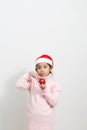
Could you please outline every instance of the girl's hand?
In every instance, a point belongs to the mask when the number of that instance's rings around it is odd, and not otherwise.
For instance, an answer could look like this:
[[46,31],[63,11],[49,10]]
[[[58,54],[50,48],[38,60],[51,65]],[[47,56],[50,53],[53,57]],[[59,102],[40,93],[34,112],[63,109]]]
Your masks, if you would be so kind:
[[41,84],[45,84],[46,83],[45,79],[41,78],[39,78],[39,83]]
[[43,91],[46,87],[46,85],[44,84],[40,84],[40,87]]
[[46,88],[46,83],[45,79],[41,78],[39,80],[39,85],[42,90]]
[[30,72],[30,76],[32,76],[34,78],[38,79],[38,75],[37,72],[33,71]]

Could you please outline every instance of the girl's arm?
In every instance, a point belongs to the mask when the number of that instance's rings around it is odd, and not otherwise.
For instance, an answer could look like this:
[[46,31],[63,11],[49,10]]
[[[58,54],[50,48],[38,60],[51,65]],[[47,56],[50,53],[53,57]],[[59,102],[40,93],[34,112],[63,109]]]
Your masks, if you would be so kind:
[[44,89],[42,90],[42,94],[45,98],[51,107],[54,107],[57,103],[59,101],[59,97],[61,90],[60,86],[59,85],[55,85],[51,88],[53,89],[51,91],[49,86],[48,86]]
[[25,74],[19,78],[18,83],[17,81],[16,87],[20,89],[25,90],[29,89],[30,85],[31,85],[32,79],[30,75],[30,73],[27,73]]

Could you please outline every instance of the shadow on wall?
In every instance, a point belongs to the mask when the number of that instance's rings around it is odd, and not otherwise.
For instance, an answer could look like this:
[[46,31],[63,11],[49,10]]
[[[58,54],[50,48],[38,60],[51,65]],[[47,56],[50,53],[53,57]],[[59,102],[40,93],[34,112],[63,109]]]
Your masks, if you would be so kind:
[[1,103],[0,104],[0,129],[5,130],[25,130],[26,114],[26,94],[27,96],[26,92],[23,91],[16,88],[16,84],[19,77],[18,75],[15,75],[9,79],[8,80],[5,85],[5,88],[6,94]]

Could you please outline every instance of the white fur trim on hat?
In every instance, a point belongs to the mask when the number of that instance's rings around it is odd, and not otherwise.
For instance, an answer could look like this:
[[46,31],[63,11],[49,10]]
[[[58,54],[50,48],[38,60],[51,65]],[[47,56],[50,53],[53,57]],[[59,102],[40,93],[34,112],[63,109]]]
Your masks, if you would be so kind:
[[39,63],[45,62],[51,65],[52,67],[53,64],[51,60],[46,58],[40,58],[35,61],[35,65],[37,65]]

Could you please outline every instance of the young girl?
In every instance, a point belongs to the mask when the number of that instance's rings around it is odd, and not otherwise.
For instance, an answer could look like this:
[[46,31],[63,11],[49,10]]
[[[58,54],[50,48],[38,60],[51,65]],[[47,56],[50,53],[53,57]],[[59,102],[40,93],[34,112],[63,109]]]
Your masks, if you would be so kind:
[[54,63],[53,62],[53,58],[48,55],[44,54],[35,59],[35,71],[32,71],[25,74],[21,77],[20,78],[17,83],[17,88],[19,88],[23,90],[27,90],[29,93],[28,109],[27,118],[27,130],[54,130],[54,109],[59,99],[59,94],[61,90],[61,87],[52,79],[51,75]]

